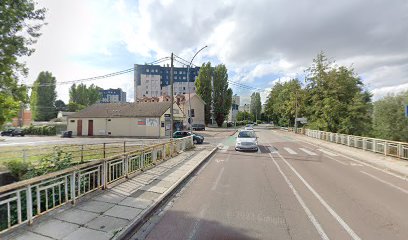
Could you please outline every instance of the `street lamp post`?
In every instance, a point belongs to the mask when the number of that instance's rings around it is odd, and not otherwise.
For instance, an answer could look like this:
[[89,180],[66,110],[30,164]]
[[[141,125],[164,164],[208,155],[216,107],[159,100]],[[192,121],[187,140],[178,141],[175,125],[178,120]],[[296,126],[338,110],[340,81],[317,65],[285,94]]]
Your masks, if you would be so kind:
[[191,100],[190,95],[191,91],[190,84],[189,72],[193,61],[197,54],[205,48],[209,47],[207,45],[201,48],[201,49],[197,51],[191,60],[187,68],[187,83],[189,94],[189,107],[188,120],[191,133],[192,131],[193,133],[192,126],[191,107]]

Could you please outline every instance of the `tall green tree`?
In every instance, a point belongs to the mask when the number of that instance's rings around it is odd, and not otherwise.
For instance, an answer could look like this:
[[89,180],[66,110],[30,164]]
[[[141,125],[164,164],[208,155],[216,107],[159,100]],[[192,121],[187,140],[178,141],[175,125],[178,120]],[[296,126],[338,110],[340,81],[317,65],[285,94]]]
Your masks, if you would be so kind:
[[265,108],[266,115],[270,116],[273,122],[279,125],[284,126],[294,126],[295,117],[297,108],[298,113],[298,117],[304,116],[305,109],[304,102],[305,96],[305,92],[302,88],[301,82],[297,79],[293,79],[283,83],[279,82],[274,85],[270,93],[266,102],[266,110]]
[[371,101],[371,95],[366,91],[360,78],[355,74],[353,69],[342,66],[338,67],[328,60],[324,53],[321,51],[313,61],[312,65],[307,71],[308,76],[306,79],[307,84],[305,89],[308,93],[307,102],[307,110],[309,123],[311,128],[334,132],[338,132],[347,134],[364,135],[370,131],[371,123],[371,117],[370,115],[372,106]]
[[60,100],[56,100],[54,104],[56,108],[57,113],[59,111],[67,111],[67,107],[64,101],[59,99]]
[[33,0],[1,0],[0,3],[0,89],[0,127],[5,122],[16,116],[21,103],[26,103],[28,100],[27,91],[27,87],[19,83],[19,77],[26,77],[28,73],[28,69],[26,68],[25,64],[19,61],[20,57],[31,55],[34,49],[29,47],[35,43],[37,38],[40,36],[39,31],[43,23],[45,13],[45,9],[37,9]]
[[70,87],[69,92],[69,103],[68,105],[71,110],[75,110],[77,111],[83,109],[83,108],[98,102],[99,101],[101,97],[99,91],[103,89],[99,87],[93,84],[92,84],[88,87],[84,84],[82,83],[78,85],[74,84]]
[[211,114],[212,92],[212,84],[211,84],[213,73],[213,69],[210,62],[206,63],[203,63],[196,81],[195,82],[196,92],[203,100],[206,103],[205,108],[205,123],[206,125],[210,123],[211,118]]
[[401,141],[408,142],[408,119],[405,115],[404,109],[406,104],[408,104],[408,91],[399,94],[393,95],[389,95],[380,100],[374,102],[373,119],[373,133],[375,137],[383,139],[387,139],[397,141]]
[[56,90],[56,80],[50,72],[45,71],[40,73],[37,78],[33,85],[30,101],[30,103],[33,119],[37,121],[48,121],[56,117],[57,113],[55,103],[57,95]]
[[260,119],[261,114],[262,110],[262,106],[260,94],[259,92],[255,92],[251,94],[250,109],[251,113],[255,116],[255,119]]
[[221,127],[225,119],[228,115],[231,108],[232,100],[232,93],[233,95],[232,89],[228,87],[228,77],[227,68],[222,63],[214,68],[214,79],[213,83],[214,87],[214,95],[213,104],[214,108],[213,110],[215,119],[218,126]]

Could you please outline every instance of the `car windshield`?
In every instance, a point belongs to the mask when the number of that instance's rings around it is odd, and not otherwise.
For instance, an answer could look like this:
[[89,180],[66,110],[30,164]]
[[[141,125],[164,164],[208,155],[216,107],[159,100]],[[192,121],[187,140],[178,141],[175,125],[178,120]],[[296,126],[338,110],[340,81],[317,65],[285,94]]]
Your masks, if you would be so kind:
[[238,138],[255,138],[256,136],[254,132],[252,131],[242,131],[238,134]]

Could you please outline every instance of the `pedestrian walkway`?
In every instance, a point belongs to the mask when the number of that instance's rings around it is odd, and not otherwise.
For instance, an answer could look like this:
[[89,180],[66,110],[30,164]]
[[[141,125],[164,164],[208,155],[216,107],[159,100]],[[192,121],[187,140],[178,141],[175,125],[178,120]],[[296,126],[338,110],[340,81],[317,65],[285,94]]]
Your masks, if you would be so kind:
[[211,150],[207,149],[196,149],[194,150],[185,152],[159,165],[115,186],[108,190],[99,190],[77,202],[75,206],[70,204],[55,210],[35,221],[32,226],[22,226],[1,237],[1,239],[32,240],[48,240],[52,239],[77,240],[75,239],[98,240],[113,239],[123,232],[129,225],[136,222],[150,210],[151,206],[157,203],[169,192],[204,160],[210,155]]

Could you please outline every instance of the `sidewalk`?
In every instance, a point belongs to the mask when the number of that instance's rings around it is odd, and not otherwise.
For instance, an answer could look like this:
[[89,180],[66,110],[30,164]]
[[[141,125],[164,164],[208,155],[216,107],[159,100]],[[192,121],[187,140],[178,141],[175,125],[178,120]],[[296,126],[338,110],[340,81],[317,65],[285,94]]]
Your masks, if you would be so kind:
[[23,226],[12,231],[5,236],[0,239],[33,240],[46,240],[55,239],[74,240],[78,239],[91,240],[102,240],[113,239],[126,233],[126,229],[133,224],[137,224],[143,218],[189,174],[212,153],[213,149],[195,149],[183,153],[159,165],[113,187],[107,190],[99,190],[95,192],[88,197],[84,197],[73,206],[71,204],[57,209],[37,219],[32,226]]
[[[302,141],[319,146],[327,148],[349,158],[359,160],[363,162],[371,165],[380,169],[380,170],[394,173],[400,175],[406,179],[408,178],[408,161],[403,159],[399,159],[394,157],[387,156],[369,151],[363,151],[365,150],[355,148],[318,139],[309,137],[304,135],[296,134],[291,132],[290,135]],[[281,134],[283,132],[277,131]]]

